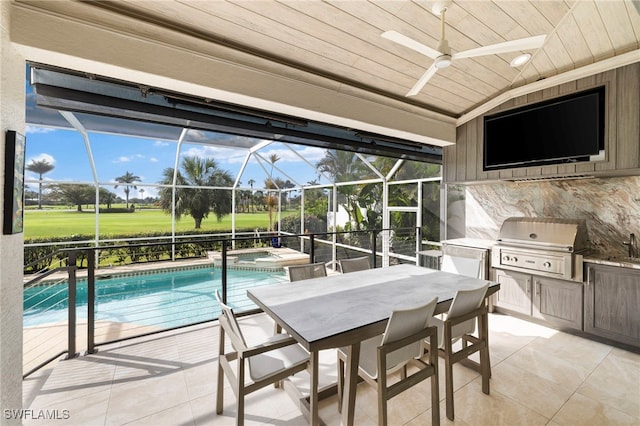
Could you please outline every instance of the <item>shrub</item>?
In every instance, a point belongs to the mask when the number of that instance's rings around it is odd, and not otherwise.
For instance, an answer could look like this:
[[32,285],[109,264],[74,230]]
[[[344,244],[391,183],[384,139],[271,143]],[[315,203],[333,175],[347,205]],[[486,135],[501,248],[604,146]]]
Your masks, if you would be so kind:
[[133,205],[129,208],[101,208],[99,209],[99,213],[134,213],[135,209]]
[[[306,230],[311,233],[322,233],[326,232],[327,226],[326,221],[314,215],[305,215],[304,221]],[[295,234],[299,234],[303,233],[300,227],[300,215],[292,215],[281,220],[281,231]]]
[[[101,242],[97,260],[98,266],[117,265],[171,259],[172,253],[171,234],[162,232],[128,235],[104,235],[100,238],[120,241]],[[68,256],[66,252],[55,253],[63,249],[82,248],[86,249],[90,247],[73,242],[93,240],[93,236],[83,235],[76,235],[68,237],[25,239],[24,256],[25,267],[23,273],[33,273],[53,267],[66,265]],[[207,251],[220,251],[222,246],[222,240],[229,237],[218,237],[214,235],[200,241],[189,240],[184,242],[176,241],[175,246],[176,258],[197,258],[205,256]],[[87,251],[78,251],[76,265],[80,268],[87,268]],[[237,248],[253,247],[253,240],[237,241]],[[176,236],[189,235],[196,237],[210,232],[191,232],[176,233]],[[253,232],[253,230],[240,230],[236,232]],[[28,244],[44,244],[33,246],[25,246]]]

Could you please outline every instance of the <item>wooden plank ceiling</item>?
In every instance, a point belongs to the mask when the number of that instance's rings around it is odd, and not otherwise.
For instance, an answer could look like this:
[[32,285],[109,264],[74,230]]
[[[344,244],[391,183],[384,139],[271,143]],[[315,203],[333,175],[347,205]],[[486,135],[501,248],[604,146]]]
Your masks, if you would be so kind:
[[[333,1],[266,1],[262,0],[204,1],[181,0],[165,1],[132,0],[113,2],[95,2],[94,5],[131,18],[152,22],[243,52],[238,58],[247,66],[264,68],[268,72],[285,67],[290,78],[317,83],[317,76],[328,77],[343,92],[355,87],[436,111],[457,118],[508,90],[640,48],[640,6],[629,0],[595,1],[583,0],[513,1],[454,1],[446,13],[446,34],[452,53],[515,39],[544,34],[547,38],[542,48],[532,52],[532,61],[520,68],[511,68],[509,63],[519,52],[455,60],[451,66],[436,73],[416,97],[404,96],[432,63],[432,59],[381,37],[383,31],[394,30],[436,49],[440,38],[440,18],[431,12],[432,1],[371,1],[355,0]],[[270,69],[264,63],[278,64]]]

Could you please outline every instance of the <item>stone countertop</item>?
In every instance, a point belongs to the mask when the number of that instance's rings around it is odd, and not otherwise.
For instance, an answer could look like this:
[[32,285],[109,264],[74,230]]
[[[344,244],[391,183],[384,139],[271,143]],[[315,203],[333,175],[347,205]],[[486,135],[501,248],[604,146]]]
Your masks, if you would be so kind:
[[596,254],[591,254],[584,257],[584,262],[587,263],[599,264],[611,266],[621,267],[640,270],[640,258],[631,258],[617,257],[613,258],[609,256]]
[[491,240],[471,238],[459,238],[455,239],[442,240],[442,245],[454,245],[474,248],[483,249],[491,249],[492,246],[496,244],[496,240]]

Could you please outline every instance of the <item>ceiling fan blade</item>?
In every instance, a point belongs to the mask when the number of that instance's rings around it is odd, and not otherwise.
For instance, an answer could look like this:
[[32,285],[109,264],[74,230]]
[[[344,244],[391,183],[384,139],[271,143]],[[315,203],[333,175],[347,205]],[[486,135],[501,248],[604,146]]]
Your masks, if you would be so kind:
[[459,52],[452,55],[452,60],[464,58],[468,58],[488,55],[506,53],[516,51],[522,51],[532,49],[536,49],[542,46],[546,38],[546,35],[540,35],[495,44]]
[[412,88],[405,96],[414,96],[418,94],[426,84],[429,80],[436,72],[439,69],[433,63],[423,75],[415,84]]
[[395,31],[385,31],[381,36],[387,39],[418,52],[430,58],[434,59],[443,54],[436,50],[414,40]]

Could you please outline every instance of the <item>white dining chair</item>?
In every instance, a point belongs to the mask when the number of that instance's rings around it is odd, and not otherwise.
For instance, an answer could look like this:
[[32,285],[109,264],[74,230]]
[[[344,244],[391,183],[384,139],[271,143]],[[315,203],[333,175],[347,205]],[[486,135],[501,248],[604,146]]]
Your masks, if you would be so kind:
[[368,256],[359,257],[350,259],[343,259],[339,260],[340,269],[342,273],[347,273],[359,271],[366,270],[370,269],[371,267]]
[[[435,298],[429,302],[420,306],[408,309],[393,310],[383,334],[366,340],[361,343],[358,374],[369,384],[377,389],[378,399],[378,425],[387,425],[387,401],[395,396],[426,379],[431,377],[431,395],[432,425],[439,425],[438,355],[434,352],[429,354],[429,363],[424,362],[421,358],[424,354],[423,342],[427,339],[435,345],[438,340],[437,328],[428,325],[439,299]],[[347,355],[344,349],[338,349],[338,408],[341,412],[342,395],[344,387],[344,372]],[[401,369],[400,380],[389,385],[387,376]],[[407,364],[415,366],[419,369],[407,377]]]
[[481,271],[482,260],[449,255],[446,254],[442,256],[441,270],[443,271],[476,278],[482,278]]
[[[217,386],[216,413],[220,415],[223,411],[224,376],[226,376],[237,398],[236,425],[244,425],[244,400],[245,396],[270,384],[278,385],[280,381],[307,368],[309,361],[309,353],[305,350],[291,337],[285,334],[279,334],[272,336],[253,346],[248,347],[232,308],[223,303],[218,290],[215,290],[215,296],[221,308],[222,312],[219,318],[220,329]],[[225,353],[225,339],[228,335],[233,350]],[[246,380],[246,367],[247,363],[250,381]],[[235,360],[236,362],[235,372],[231,364]]]
[[[467,357],[476,352],[480,352],[480,362],[479,367],[482,378],[482,389],[484,394],[489,394],[489,380],[491,373],[489,355],[487,320],[488,312],[485,299],[489,283],[475,289],[457,291],[444,320],[437,317],[432,318],[430,324],[438,327],[438,345],[434,347],[431,342],[426,342],[426,347],[430,354],[437,352],[440,357],[444,358],[445,364],[445,373],[446,413],[449,420],[454,421],[453,381],[453,364],[464,360],[471,362]],[[453,344],[462,339],[462,348],[454,351]],[[474,336],[476,328],[477,321],[482,331],[478,336]]]

